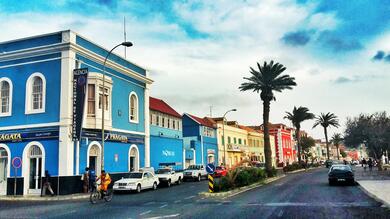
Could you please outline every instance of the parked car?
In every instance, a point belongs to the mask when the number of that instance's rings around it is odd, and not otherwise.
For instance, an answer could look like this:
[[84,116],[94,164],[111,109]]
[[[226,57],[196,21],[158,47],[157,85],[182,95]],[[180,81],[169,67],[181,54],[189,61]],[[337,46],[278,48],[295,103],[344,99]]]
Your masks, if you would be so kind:
[[156,190],[159,183],[159,181],[158,177],[154,175],[154,173],[153,169],[140,169],[140,171],[130,172],[128,176],[126,178],[122,178],[122,179],[115,182],[114,183],[113,190],[116,191],[135,191],[138,193],[145,189],[151,189]]
[[325,163],[326,168],[330,168],[333,164],[333,161],[331,160],[326,160]]
[[183,178],[183,173],[181,172],[175,172],[172,168],[168,167],[164,167],[166,168],[159,168],[156,172],[156,176],[158,177],[160,184],[164,184],[170,187],[172,183],[173,184],[175,183],[179,185],[182,182]]
[[207,178],[207,173],[205,167],[202,165],[191,165],[184,171],[183,178],[184,176],[184,180],[189,179],[200,181],[201,181],[202,178]]
[[350,166],[348,165],[337,164],[330,167],[328,174],[328,177],[329,185],[332,185],[336,183],[341,183],[339,182],[353,184],[355,183],[354,175],[352,170]]
[[217,166],[214,173],[214,177],[219,177],[226,176],[227,172],[227,169],[225,167],[221,166]]

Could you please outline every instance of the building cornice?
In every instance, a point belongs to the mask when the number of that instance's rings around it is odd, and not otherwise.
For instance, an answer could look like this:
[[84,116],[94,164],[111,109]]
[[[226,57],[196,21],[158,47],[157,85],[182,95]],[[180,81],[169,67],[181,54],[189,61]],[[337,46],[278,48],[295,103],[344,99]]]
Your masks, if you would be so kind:
[[[0,54],[0,62],[33,57],[61,52],[65,50],[72,50],[87,58],[88,58],[95,62],[102,64],[105,58],[82,47],[78,45],[71,42],[64,42],[60,43],[42,46],[25,49],[13,51]],[[134,78],[139,81],[149,84],[153,83],[153,80],[134,71],[130,69],[124,67],[108,59],[106,63],[107,68],[110,68],[123,74],[130,77]]]

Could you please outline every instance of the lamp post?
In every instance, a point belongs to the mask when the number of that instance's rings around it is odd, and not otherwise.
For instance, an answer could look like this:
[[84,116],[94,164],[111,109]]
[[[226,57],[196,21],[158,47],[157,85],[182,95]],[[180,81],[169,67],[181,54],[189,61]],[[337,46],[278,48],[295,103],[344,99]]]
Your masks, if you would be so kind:
[[223,116],[223,125],[222,123],[223,133],[222,140],[224,151],[224,165],[226,168],[226,146],[225,141],[224,130],[225,118],[226,114],[233,111],[237,111],[237,109],[232,109],[227,111],[226,111],[224,115]]
[[105,122],[105,73],[106,63],[108,58],[113,51],[114,50],[118,47],[121,46],[130,47],[134,45],[130,42],[123,42],[119,44],[112,48],[106,56],[104,60],[103,67],[103,73],[102,71],[103,77],[103,81],[102,96],[101,100],[102,102],[101,106],[102,106],[102,121],[101,134],[102,142],[101,161],[101,171],[104,170],[104,154],[105,136],[104,132],[105,126],[104,128]]

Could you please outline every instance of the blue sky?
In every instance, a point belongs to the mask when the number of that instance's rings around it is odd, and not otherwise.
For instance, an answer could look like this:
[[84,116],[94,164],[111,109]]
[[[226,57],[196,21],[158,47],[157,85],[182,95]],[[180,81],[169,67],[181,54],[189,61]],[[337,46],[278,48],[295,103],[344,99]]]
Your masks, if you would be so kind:
[[[73,0],[43,1],[0,1],[0,19],[8,22],[0,22],[0,41],[40,34],[65,29],[72,29],[86,37],[108,48],[123,40],[123,17],[126,17],[127,36],[136,45],[128,50],[128,58],[148,68],[155,83],[152,90],[153,95],[164,98],[181,112],[188,111],[202,116],[209,114],[209,106],[213,106],[213,116],[219,116],[226,108],[237,107],[240,113],[232,114],[232,118],[248,125],[260,123],[261,110],[258,96],[250,93],[240,93],[237,88],[244,77],[248,75],[249,66],[256,66],[256,62],[268,61],[272,59],[285,65],[288,73],[296,77],[298,85],[296,89],[277,95],[278,101],[272,104],[271,121],[276,122],[288,122],[283,120],[284,113],[291,110],[294,105],[308,106],[315,113],[328,111],[335,112],[344,123],[346,116],[363,112],[371,112],[381,110],[389,110],[388,98],[390,91],[387,85],[390,81],[390,0],[255,0],[177,1],[151,0],[141,1],[111,1],[107,0],[89,1]],[[310,130],[311,122],[303,127],[317,137],[322,137],[321,130]],[[176,95],[179,89],[181,95]]]

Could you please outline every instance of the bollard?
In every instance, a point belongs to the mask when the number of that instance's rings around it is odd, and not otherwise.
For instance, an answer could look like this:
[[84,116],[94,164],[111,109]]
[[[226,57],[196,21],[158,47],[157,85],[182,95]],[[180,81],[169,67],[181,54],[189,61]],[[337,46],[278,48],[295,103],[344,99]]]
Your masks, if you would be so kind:
[[214,192],[214,180],[212,175],[210,174],[208,175],[209,185],[209,192],[212,193]]

